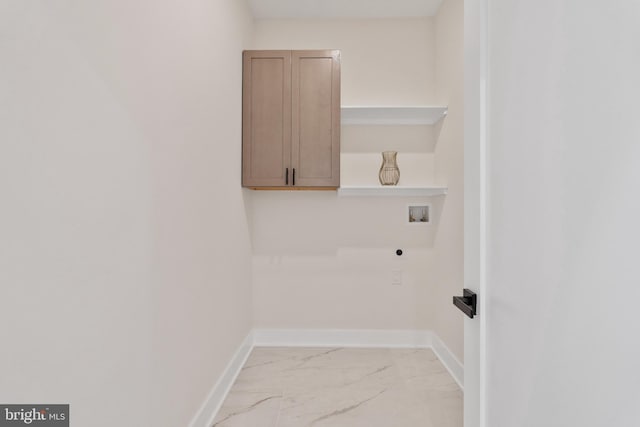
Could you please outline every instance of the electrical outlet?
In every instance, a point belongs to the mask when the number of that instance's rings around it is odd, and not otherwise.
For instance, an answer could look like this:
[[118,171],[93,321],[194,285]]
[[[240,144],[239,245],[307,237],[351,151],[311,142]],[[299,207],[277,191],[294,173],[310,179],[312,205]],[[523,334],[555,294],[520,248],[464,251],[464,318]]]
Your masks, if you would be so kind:
[[391,275],[391,284],[394,285],[402,285],[402,271],[400,270],[392,270]]

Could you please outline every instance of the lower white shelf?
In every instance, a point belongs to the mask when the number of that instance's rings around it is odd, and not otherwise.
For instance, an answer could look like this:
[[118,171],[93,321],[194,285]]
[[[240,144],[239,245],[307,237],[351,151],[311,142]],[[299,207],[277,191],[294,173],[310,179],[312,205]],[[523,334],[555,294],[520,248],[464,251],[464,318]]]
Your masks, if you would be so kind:
[[371,196],[371,197],[386,196],[420,197],[426,197],[443,195],[447,194],[447,187],[413,187],[391,186],[341,186],[338,190],[338,195],[346,197]]
[[341,106],[341,121],[343,125],[433,125],[446,116],[448,110],[447,106]]

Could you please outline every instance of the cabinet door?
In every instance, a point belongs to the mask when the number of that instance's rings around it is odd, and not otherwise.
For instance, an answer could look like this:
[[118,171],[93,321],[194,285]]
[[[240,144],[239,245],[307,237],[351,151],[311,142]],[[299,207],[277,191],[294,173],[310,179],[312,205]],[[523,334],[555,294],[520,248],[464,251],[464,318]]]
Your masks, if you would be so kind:
[[[275,187],[287,185],[286,168],[291,173],[291,51],[245,51],[243,55],[243,187]],[[288,179],[290,185],[291,175]]]
[[292,51],[292,167],[295,171],[295,186],[308,187],[339,187],[340,181],[340,141],[340,52],[336,50],[329,50],[311,51]]

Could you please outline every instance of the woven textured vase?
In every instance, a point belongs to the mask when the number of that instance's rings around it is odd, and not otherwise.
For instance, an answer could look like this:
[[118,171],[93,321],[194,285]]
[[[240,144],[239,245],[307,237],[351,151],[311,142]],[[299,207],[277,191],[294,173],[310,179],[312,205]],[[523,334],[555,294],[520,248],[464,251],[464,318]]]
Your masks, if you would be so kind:
[[384,186],[393,185],[397,185],[400,177],[400,172],[396,160],[397,152],[393,151],[384,151],[382,153],[383,161],[379,173],[379,179],[380,183]]

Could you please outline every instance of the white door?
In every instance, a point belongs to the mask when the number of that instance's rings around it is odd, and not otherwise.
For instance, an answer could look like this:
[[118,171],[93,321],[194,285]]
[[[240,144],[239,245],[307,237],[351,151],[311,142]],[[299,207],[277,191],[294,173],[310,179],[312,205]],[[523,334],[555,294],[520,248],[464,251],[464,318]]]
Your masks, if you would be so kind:
[[484,278],[485,272],[486,191],[486,134],[486,101],[485,97],[486,67],[486,58],[485,15],[486,0],[465,0],[465,50],[464,91],[465,101],[464,148],[465,157],[464,174],[465,197],[464,202],[464,267],[465,287],[478,295],[478,314],[473,318],[465,317],[464,324],[464,427],[484,427],[484,395],[483,391],[485,359],[483,355],[486,325],[485,282]]
[[[465,22],[467,48],[466,81],[465,154],[470,161],[465,167],[466,212],[473,216],[466,219],[465,286],[479,289],[480,315],[465,323],[465,427],[565,427],[640,426],[640,322],[636,311],[640,295],[640,107],[640,2],[636,0],[605,2],[598,0],[487,0],[486,43],[482,41],[480,2],[465,1],[466,17],[479,19]],[[486,68],[481,62],[483,49],[486,53]]]

